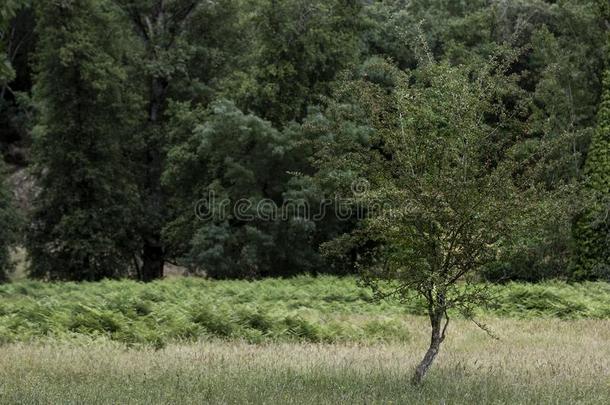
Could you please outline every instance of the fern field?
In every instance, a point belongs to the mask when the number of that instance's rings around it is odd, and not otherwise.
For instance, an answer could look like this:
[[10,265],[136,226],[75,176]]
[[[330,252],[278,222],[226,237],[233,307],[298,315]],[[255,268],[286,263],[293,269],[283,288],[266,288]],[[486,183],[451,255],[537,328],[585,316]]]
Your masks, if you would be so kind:
[[[159,348],[169,343],[203,340],[215,338],[244,340],[251,343],[272,342],[407,342],[413,332],[412,317],[425,314],[423,302],[416,297],[406,302],[375,300],[370,290],[359,286],[354,278],[338,278],[325,276],[255,281],[215,281],[193,278],[177,278],[146,284],[130,281],[105,281],[97,283],[47,283],[27,281],[0,286],[0,343],[89,339],[107,339],[132,345],[149,345]],[[531,319],[610,319],[610,303],[606,299],[610,293],[610,284],[602,283],[572,284],[553,282],[540,284],[523,284],[489,285],[496,299],[494,305],[479,311],[478,317],[484,320],[498,318]]]

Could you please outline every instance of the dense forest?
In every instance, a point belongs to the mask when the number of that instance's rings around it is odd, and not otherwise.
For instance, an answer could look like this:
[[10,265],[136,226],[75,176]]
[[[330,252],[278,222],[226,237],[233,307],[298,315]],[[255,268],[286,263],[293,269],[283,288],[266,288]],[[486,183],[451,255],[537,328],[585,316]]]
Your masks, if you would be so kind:
[[298,274],[368,274],[382,268],[399,269],[406,262],[423,274],[441,257],[452,258],[456,279],[473,270],[469,276],[491,281],[589,280],[610,279],[610,6],[607,0],[326,0],[3,0],[0,10],[0,147],[3,158],[0,188],[0,281],[9,279],[12,268],[11,252],[18,247],[27,250],[29,276],[46,280],[90,281],[126,277],[147,281],[161,278],[168,263],[213,278],[289,277]]

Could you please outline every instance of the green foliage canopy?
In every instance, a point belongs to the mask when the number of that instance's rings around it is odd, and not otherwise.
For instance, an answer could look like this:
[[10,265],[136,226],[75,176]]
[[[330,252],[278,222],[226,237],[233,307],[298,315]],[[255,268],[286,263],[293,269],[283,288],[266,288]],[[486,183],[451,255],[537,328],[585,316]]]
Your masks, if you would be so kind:
[[[311,185],[305,178],[295,177],[289,173],[310,171],[306,158],[309,143],[302,137],[303,133],[297,125],[282,131],[273,128],[271,124],[253,115],[244,114],[229,101],[217,101],[208,109],[192,109],[187,105],[181,105],[172,124],[174,138],[182,140],[169,152],[165,183],[171,189],[178,216],[167,228],[165,233],[174,246],[186,253],[188,265],[213,277],[237,277],[286,276],[304,270],[315,271],[322,266],[313,241],[316,223],[297,208],[307,201]],[[198,201],[199,216],[195,217],[195,206]],[[294,204],[286,207],[287,200]]]
[[130,98],[126,84],[128,77],[120,62],[126,51],[120,45],[121,28],[117,25],[110,3],[93,0],[64,0],[66,1],[38,3],[38,33],[41,39],[38,57],[36,96],[40,105],[41,119],[35,131],[34,143],[38,184],[41,189],[35,200],[27,242],[33,276],[52,279],[95,280],[123,275],[130,264],[134,238],[130,230],[133,220],[135,189],[130,181],[129,166],[124,159],[122,142],[129,138],[131,105],[138,105]]

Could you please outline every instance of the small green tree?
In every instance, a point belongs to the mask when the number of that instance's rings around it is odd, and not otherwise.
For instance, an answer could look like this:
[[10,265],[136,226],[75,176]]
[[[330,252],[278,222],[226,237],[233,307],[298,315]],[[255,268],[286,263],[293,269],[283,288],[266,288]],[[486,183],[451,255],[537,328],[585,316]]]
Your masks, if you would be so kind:
[[380,86],[367,79],[358,80],[348,85],[343,92],[357,95],[359,106],[374,130],[367,147],[354,146],[345,159],[332,157],[365,176],[371,188],[355,187],[355,202],[369,214],[352,236],[362,235],[371,247],[359,260],[363,278],[382,297],[396,296],[402,299],[412,299],[414,291],[425,300],[431,327],[430,346],[414,374],[413,382],[419,385],[435,359],[446,336],[450,311],[458,311],[472,320],[476,306],[490,301],[485,289],[471,283],[472,275],[479,267],[495,258],[502,244],[506,245],[519,217],[525,216],[528,211],[529,192],[523,183],[519,188],[514,183],[512,165],[506,159],[498,160],[490,144],[495,125],[491,119],[503,115],[495,101],[496,83],[492,76],[427,60],[424,65],[411,75],[386,66],[383,70],[391,86]]

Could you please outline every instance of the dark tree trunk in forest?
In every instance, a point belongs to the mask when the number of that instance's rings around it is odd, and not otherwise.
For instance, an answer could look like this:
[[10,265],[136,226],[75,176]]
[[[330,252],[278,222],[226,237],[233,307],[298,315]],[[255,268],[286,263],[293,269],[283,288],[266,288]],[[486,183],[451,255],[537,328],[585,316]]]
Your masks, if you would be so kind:
[[164,250],[160,240],[160,237],[156,240],[149,240],[145,241],[143,249],[143,262],[140,274],[141,281],[149,282],[163,277],[164,263]]
[[151,99],[149,107],[149,136],[146,154],[147,154],[146,183],[145,189],[146,197],[145,209],[154,222],[145,226],[149,228],[143,234],[142,266],[140,274],[141,281],[147,282],[164,277],[165,250],[162,241],[161,235],[163,224],[155,222],[164,216],[165,198],[161,185],[161,178],[163,167],[161,152],[162,147],[160,121],[160,115],[162,111],[167,93],[168,81],[160,78],[152,78],[151,83]]
[[[148,126],[145,134],[146,150],[146,166],[143,207],[146,213],[141,236],[143,241],[142,252],[142,266],[138,272],[140,281],[149,281],[163,277],[163,271],[166,255],[161,236],[165,219],[166,196],[161,185],[161,177],[163,172],[165,144],[164,123],[163,112],[172,75],[155,72],[149,78]],[[130,6],[130,2],[126,2],[125,9],[133,22],[135,31],[148,51],[148,61],[165,66],[172,62],[158,57],[178,46],[176,40],[184,31],[184,24],[202,0],[183,1],[175,3],[182,5],[172,14],[168,14],[168,9],[174,9],[166,4],[164,0],[157,0],[148,8],[139,9]]]
[[[424,357],[417,367],[414,375],[411,382],[415,385],[419,385],[422,381],[439,352],[441,344],[445,338],[445,334],[448,323],[448,319],[444,311],[438,310],[429,313],[432,328],[431,333],[431,340],[430,345]],[[441,331],[441,326],[443,318],[446,318],[446,322]]]

